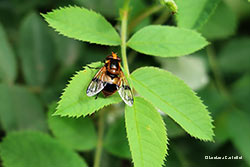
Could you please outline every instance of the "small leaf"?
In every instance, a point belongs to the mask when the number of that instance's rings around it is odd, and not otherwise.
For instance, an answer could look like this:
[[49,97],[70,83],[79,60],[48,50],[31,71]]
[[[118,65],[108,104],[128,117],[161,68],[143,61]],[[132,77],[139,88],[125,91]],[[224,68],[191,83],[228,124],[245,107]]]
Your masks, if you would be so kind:
[[184,82],[168,72],[157,68],[149,67],[144,67],[146,68],[141,68],[133,72],[131,76],[132,84],[138,93],[153,104],[156,107],[167,114],[181,126],[185,130],[192,136],[207,141],[207,140],[212,141],[213,131],[212,120],[208,112],[202,102],[188,86]]
[[0,119],[3,129],[8,132],[10,131],[23,130],[29,129],[36,130],[47,131],[47,126],[45,120],[45,116],[44,114],[43,107],[38,98],[29,92],[28,90],[23,87],[19,86],[9,86],[4,84],[0,84]]
[[208,19],[213,13],[220,1],[221,0],[176,0],[177,5],[179,9],[177,16],[177,23],[178,27],[180,27],[192,29],[197,29],[201,28]]
[[235,13],[223,2],[221,2],[213,14],[206,23],[201,30],[201,32],[203,35],[205,37],[210,40],[213,40],[224,39],[228,37],[233,35],[236,31],[237,27],[237,18]]
[[231,140],[243,157],[243,159],[247,161],[248,165],[250,165],[250,147],[249,143],[250,139],[250,135],[249,131],[250,127],[250,120],[248,116],[248,115],[241,111],[232,111],[230,114],[230,116],[228,124],[228,129],[227,131],[229,132]]
[[68,146],[73,149],[80,151],[84,151],[93,149],[96,145],[97,137],[94,125],[91,119],[87,117],[85,118],[76,118],[78,119],[70,118],[64,118],[57,116],[52,116],[51,114],[55,112],[56,106],[54,103],[50,108],[50,110],[48,114],[48,121],[49,127],[56,138],[64,144]]
[[15,80],[17,72],[17,65],[14,53],[7,39],[6,33],[5,32],[1,24],[0,25],[0,80],[4,81],[2,82],[8,82],[6,83],[12,82]]
[[47,26],[43,23],[41,18],[35,13],[31,13],[31,14],[27,16],[21,26],[20,34],[19,51],[19,56],[21,60],[22,69],[24,74],[24,78],[29,85],[36,86],[43,86],[47,81],[47,80],[51,74],[52,70],[54,66],[55,59],[54,44],[50,34],[48,30],[49,30]]
[[53,11],[46,14],[42,14],[45,19],[49,24],[52,27],[59,33],[71,38],[92,43],[107,45],[120,45],[120,38],[117,32],[105,18],[99,14],[98,14],[93,11],[88,10],[84,8],[77,7],[73,7],[69,6],[71,7],[61,8]]
[[15,132],[11,133],[5,137],[0,145],[0,154],[3,161],[3,165],[6,167],[50,167],[54,166],[63,167],[87,167],[87,165],[83,159],[71,150],[65,147],[58,142],[47,135],[42,133],[34,132]]
[[126,137],[126,133],[124,117],[121,118],[123,119],[119,119],[108,128],[108,131],[105,137],[104,144],[104,148],[110,153],[116,156],[124,158],[131,158],[131,156],[129,148],[128,141]]
[[155,26],[148,26],[144,28],[143,28],[134,34],[128,42],[128,46],[137,51],[146,54],[154,56],[171,57],[182,56],[193,53],[194,52],[201,49],[207,45],[208,45],[208,42],[198,33],[194,31],[175,27],[165,26],[153,25]]
[[[58,104],[57,110],[55,114],[56,115],[75,117],[85,116],[94,112],[110,104],[117,103],[121,101],[121,99],[117,93],[109,97],[105,98],[102,96],[98,96],[97,100],[95,97],[96,96],[90,97],[86,95],[86,90],[95,74],[97,73],[97,70],[86,67],[85,70],[79,71],[72,79],[67,86],[64,92],[61,97],[61,99]],[[88,66],[92,67],[100,67],[102,64],[99,62],[95,63],[93,63]]]
[[249,67],[250,61],[250,46],[250,38],[248,37],[244,37],[242,38],[238,38],[231,40],[227,43],[224,46],[221,50],[218,55],[218,61],[221,69],[226,73],[242,73],[248,71],[250,72],[250,65]]
[[164,163],[165,156],[167,152],[167,136],[166,131],[163,120],[160,115],[154,107],[149,103],[142,98],[136,97],[134,102],[133,107],[126,106],[125,111],[125,115],[127,134],[133,161],[135,167],[161,167]]

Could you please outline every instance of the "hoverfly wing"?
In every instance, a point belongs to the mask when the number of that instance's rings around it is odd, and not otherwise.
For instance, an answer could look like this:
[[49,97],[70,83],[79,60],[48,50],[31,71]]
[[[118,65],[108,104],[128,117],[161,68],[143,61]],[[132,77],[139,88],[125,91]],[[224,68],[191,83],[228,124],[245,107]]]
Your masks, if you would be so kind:
[[95,76],[92,80],[88,87],[86,92],[87,96],[93,96],[97,94],[106,86],[107,82],[104,82],[103,79],[105,75],[105,71],[104,68],[106,67],[102,67]]
[[122,71],[121,73],[121,80],[120,84],[117,89],[118,89],[118,92],[123,101],[128,105],[131,106],[133,105],[133,95],[130,87],[127,80],[126,79]]

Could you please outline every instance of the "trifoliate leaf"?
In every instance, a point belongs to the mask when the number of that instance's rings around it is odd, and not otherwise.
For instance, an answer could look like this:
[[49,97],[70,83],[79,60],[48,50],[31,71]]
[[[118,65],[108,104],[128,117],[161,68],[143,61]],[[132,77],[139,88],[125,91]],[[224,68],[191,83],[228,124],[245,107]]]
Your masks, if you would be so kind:
[[185,29],[181,28],[166,26],[153,25],[143,28],[134,34],[128,42],[128,46],[137,51],[146,54],[154,56],[169,57],[183,56],[189,54],[201,49],[207,45],[208,45],[208,43],[205,38],[204,38],[198,33],[192,30]]
[[117,32],[107,20],[101,15],[93,11],[83,8],[69,6],[71,7],[60,8],[46,14],[42,14],[45,19],[49,24],[52,27],[59,33],[71,38],[92,43],[107,45],[120,45],[120,38]]
[[125,111],[125,115],[127,134],[133,161],[135,167],[161,167],[164,163],[165,156],[167,152],[167,136],[165,126],[160,114],[150,103],[146,101],[142,98],[137,97],[134,99],[134,103],[132,107],[126,106]]
[[157,68],[151,67],[146,67],[135,70],[132,74],[131,77],[132,84],[137,92],[156,107],[167,114],[192,136],[207,141],[207,140],[212,141],[213,139],[213,129],[212,120],[205,106],[202,102],[188,86],[181,80],[170,73],[166,71]]
[[[96,100],[95,96],[91,97],[87,96],[86,93],[87,88],[92,80],[92,79],[97,72],[99,70],[95,69],[91,69],[87,67],[85,67],[85,69],[80,71],[74,76],[65,89],[58,104],[57,111],[56,109],[55,115],[57,115],[75,117],[85,116],[94,112],[106,106],[111,104],[120,102],[122,100],[121,99],[117,92],[113,95],[109,97],[105,98],[101,95],[100,94]],[[97,63],[93,63],[88,66],[92,67],[101,67],[102,63],[98,62]]]

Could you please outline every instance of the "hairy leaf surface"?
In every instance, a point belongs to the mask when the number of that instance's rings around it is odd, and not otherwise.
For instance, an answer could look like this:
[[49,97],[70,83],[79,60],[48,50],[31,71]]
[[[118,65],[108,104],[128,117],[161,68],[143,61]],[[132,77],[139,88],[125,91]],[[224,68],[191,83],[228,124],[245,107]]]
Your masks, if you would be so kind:
[[1,24],[0,25],[0,80],[1,80],[8,83],[11,82],[13,82],[15,80],[17,71],[17,65],[14,53],[7,39],[6,33],[5,32]]
[[198,33],[192,30],[185,29],[181,28],[166,26],[153,25],[143,28],[134,34],[128,42],[128,46],[137,51],[146,54],[154,56],[170,57],[183,56],[194,52],[201,49],[207,45],[208,45],[208,43],[205,38],[204,38]]
[[83,159],[74,152],[61,144],[57,141],[46,134],[35,132],[15,132],[11,133],[5,137],[0,145],[0,152],[1,158],[5,167],[50,167],[54,166],[63,167],[87,167],[87,165]]
[[85,118],[81,117],[76,119],[74,118],[70,118],[55,116],[50,115],[55,112],[56,104],[53,104],[50,108],[50,110],[48,114],[48,121],[49,127],[56,138],[64,144],[68,146],[73,149],[80,151],[84,151],[93,149],[96,145],[97,140],[97,136],[94,125],[91,119],[87,117]]
[[[94,96],[90,97],[86,95],[86,90],[92,80],[92,79],[97,72],[98,70],[85,67],[85,69],[80,71],[74,76],[65,89],[58,104],[57,110],[55,114],[56,115],[75,117],[85,116],[94,112],[110,104],[120,102],[121,100],[120,96],[116,93],[108,98],[104,98],[101,93],[96,100]],[[92,67],[101,67],[102,63],[98,62],[97,63],[93,63],[88,66]]]
[[191,135],[202,140],[212,140],[213,130],[212,120],[205,106],[202,102],[188,86],[181,80],[170,73],[166,71],[157,68],[151,67],[145,67],[137,70],[132,73],[131,77],[132,83],[137,92],[156,107],[167,114],[181,126],[185,130]]
[[127,133],[127,135],[134,164],[135,167],[160,167],[163,165],[166,153],[167,153],[167,136],[165,126],[160,114],[150,103],[146,101],[142,98],[137,97],[134,99],[134,103],[132,107],[126,106],[125,111],[125,118]]
[[61,8],[53,11],[46,14],[42,14],[45,19],[49,24],[52,27],[61,34],[71,38],[92,43],[107,45],[119,45],[120,43],[120,38],[117,32],[116,31],[112,26],[104,17],[97,13],[93,11],[88,10],[84,8],[70,6],[70,7]]
[[177,6],[178,6],[177,21],[177,25],[180,27],[192,29],[197,29],[201,28],[211,15],[212,15],[218,4],[221,0],[176,0]]

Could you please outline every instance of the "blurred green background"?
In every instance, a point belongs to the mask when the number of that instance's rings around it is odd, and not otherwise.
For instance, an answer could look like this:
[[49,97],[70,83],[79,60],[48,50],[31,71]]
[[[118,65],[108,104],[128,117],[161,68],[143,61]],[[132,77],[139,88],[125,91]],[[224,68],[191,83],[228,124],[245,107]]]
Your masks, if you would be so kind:
[[[58,34],[51,28],[47,24],[40,15],[59,7],[74,5],[83,6],[98,12],[105,16],[112,25],[119,31],[119,10],[122,0],[24,0],[0,0],[0,140],[16,131],[17,142],[11,142],[11,137],[0,147],[1,159],[10,161],[15,159],[10,150],[20,151],[28,160],[33,158],[32,151],[25,144],[26,136],[33,135],[32,141],[42,142],[42,140],[33,136],[44,135],[44,141],[51,141],[52,148],[58,151],[61,147],[66,149],[75,156],[79,159],[84,159],[89,166],[93,166],[94,153],[97,141],[97,113],[87,118],[80,118],[76,119],[68,118],[50,117],[55,110],[55,102],[59,100],[60,95],[71,77],[85,65],[95,61],[101,61],[109,54],[114,51],[120,54],[119,48],[90,44],[70,39]],[[196,91],[207,106],[214,120],[215,142],[203,142],[191,137],[181,129],[178,125],[165,115],[163,115],[168,131],[169,143],[169,153],[166,159],[166,167],[210,167],[214,166],[245,167],[250,166],[250,3],[246,0],[222,0],[205,25],[199,30],[211,43],[208,47],[194,54],[178,58],[157,58],[141,54],[128,49],[128,60],[131,71],[142,66],[158,66],[170,71],[185,81],[192,89]],[[104,148],[101,163],[102,167],[123,167],[132,166],[130,153],[126,136],[123,113],[123,104],[117,104],[109,107],[106,115],[104,141]],[[175,16],[171,15],[168,9],[163,8],[141,21],[139,25],[133,28],[131,32],[150,24],[176,25]],[[150,9],[156,2],[152,0],[134,0],[131,4],[130,22]],[[207,160],[204,156],[242,156],[243,160]],[[41,156],[37,163],[46,164],[42,161],[49,161]],[[62,163],[68,159],[63,157],[54,157],[53,161],[61,158]],[[27,167],[20,164],[16,164],[8,167]],[[27,135],[24,131],[37,131]],[[23,145],[18,144],[19,140]]]

